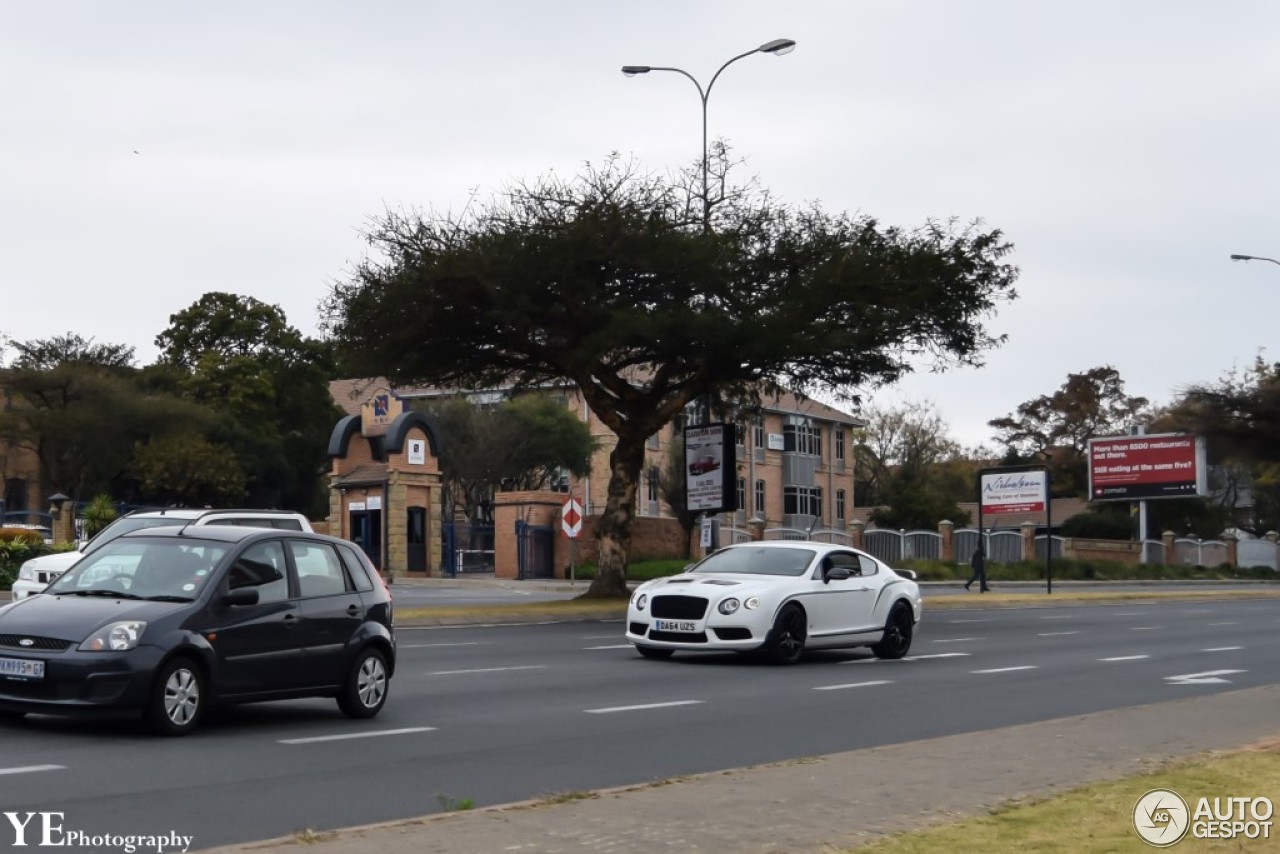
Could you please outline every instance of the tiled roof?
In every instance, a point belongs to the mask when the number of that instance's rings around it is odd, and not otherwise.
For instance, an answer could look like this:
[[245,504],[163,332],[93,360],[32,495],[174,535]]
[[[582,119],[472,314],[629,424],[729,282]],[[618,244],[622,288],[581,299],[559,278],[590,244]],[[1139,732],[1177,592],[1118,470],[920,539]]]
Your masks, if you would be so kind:
[[377,484],[381,485],[387,478],[387,466],[385,462],[371,462],[359,464],[347,474],[332,483],[336,486],[356,486]]

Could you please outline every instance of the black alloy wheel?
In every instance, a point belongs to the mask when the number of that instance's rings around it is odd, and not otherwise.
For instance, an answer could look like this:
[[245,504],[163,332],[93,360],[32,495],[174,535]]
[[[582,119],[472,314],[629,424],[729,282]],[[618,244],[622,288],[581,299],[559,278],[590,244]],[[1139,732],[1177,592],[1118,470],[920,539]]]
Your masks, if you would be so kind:
[[893,607],[886,622],[885,631],[881,641],[870,648],[877,657],[884,659],[900,659],[907,655],[912,644],[914,623],[912,614],[908,606],[900,603]]
[[785,665],[795,664],[803,655],[807,634],[807,616],[799,605],[789,604],[782,609],[777,617],[766,646],[768,658],[774,663]]

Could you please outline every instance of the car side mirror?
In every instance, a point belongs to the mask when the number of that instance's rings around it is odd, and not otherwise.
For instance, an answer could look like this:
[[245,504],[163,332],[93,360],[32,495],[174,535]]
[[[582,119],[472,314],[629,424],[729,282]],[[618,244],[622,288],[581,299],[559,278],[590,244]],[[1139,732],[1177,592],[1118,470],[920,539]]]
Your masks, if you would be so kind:
[[828,583],[833,580],[846,580],[852,576],[848,568],[841,566],[835,566],[826,570],[823,577],[824,583]]
[[259,598],[259,591],[254,587],[242,587],[230,591],[222,597],[221,601],[224,605],[232,607],[241,606],[249,606],[258,604]]

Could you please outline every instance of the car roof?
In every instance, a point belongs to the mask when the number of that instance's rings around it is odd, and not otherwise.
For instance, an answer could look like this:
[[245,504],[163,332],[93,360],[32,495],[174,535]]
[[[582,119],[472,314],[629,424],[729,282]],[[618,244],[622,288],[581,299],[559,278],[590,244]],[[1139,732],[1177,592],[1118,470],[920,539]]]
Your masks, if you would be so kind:
[[720,550],[730,549],[755,548],[775,549],[780,548],[805,548],[820,552],[836,550],[849,551],[859,551],[854,546],[837,543],[831,543],[809,540],[762,540],[760,541],[741,542],[723,546]]
[[239,543],[254,539],[263,539],[287,536],[292,539],[303,539],[311,541],[352,544],[348,541],[313,532],[243,526],[204,524],[197,526],[193,525],[171,526],[141,529],[122,534],[117,540],[129,540],[143,538],[167,538],[192,540],[199,539],[231,543]]
[[233,508],[229,509],[221,508],[164,508],[156,510],[140,510],[131,512],[125,515],[130,518],[159,518],[168,517],[182,519],[197,519],[217,515],[256,516],[264,518],[275,517],[297,517],[302,515],[293,511],[270,509]]

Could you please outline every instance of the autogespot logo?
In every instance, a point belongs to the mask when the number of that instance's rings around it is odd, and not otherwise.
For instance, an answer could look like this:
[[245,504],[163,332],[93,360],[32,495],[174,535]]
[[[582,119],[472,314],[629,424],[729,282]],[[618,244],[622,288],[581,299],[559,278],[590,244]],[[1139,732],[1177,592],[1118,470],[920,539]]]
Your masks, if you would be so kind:
[[1180,795],[1168,789],[1153,789],[1144,794],[1134,806],[1133,823],[1135,830],[1144,841],[1155,847],[1169,847],[1180,841],[1187,833],[1190,817],[1187,803]]

